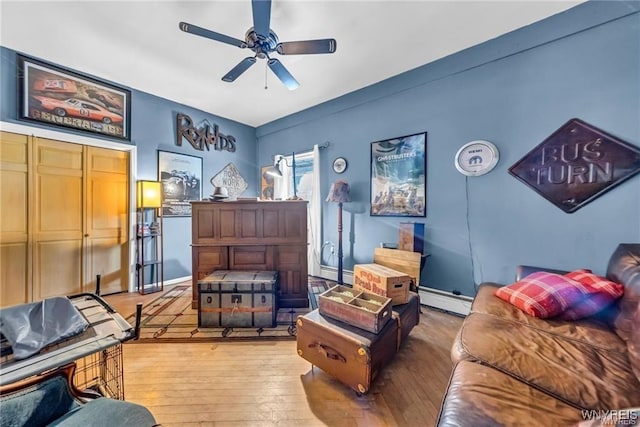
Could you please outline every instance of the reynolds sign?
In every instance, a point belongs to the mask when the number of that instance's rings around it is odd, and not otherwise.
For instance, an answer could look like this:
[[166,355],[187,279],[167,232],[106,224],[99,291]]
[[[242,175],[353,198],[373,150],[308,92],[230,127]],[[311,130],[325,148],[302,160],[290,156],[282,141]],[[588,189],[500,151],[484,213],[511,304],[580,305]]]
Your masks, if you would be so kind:
[[177,115],[177,137],[176,141],[178,146],[182,146],[183,139],[187,141],[194,149],[201,151],[207,150],[208,151],[212,148],[217,151],[221,151],[225,150],[231,152],[236,152],[236,140],[234,136],[221,134],[217,124],[211,125],[207,122],[199,127],[194,126],[193,120],[188,115],[179,113]]

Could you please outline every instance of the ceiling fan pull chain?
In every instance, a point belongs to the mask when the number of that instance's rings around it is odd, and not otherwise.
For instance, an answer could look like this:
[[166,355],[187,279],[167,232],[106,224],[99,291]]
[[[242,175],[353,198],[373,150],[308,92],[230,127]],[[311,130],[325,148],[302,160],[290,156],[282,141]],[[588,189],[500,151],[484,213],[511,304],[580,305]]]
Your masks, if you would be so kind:
[[265,85],[264,89],[266,90],[268,89],[267,82],[267,74],[268,76],[267,70],[268,66],[267,68],[267,62],[269,61],[265,61]]

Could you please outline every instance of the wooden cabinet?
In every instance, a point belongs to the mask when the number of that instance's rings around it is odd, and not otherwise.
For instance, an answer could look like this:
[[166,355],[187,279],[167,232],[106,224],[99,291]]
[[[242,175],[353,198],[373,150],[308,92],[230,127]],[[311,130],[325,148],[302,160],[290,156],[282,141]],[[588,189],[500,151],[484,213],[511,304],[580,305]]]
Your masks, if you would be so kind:
[[307,274],[307,201],[231,201],[229,202],[192,202],[192,278],[193,293],[192,306],[197,309],[197,281],[215,270],[219,269],[240,270],[277,270],[280,274],[280,307],[308,307]]

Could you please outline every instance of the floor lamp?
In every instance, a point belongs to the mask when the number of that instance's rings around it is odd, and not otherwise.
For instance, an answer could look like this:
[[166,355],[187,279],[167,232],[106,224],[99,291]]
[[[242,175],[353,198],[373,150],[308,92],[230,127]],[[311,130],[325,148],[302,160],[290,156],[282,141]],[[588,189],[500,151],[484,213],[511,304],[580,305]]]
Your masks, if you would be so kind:
[[332,184],[326,201],[329,202],[338,203],[338,276],[337,281],[341,286],[343,283],[343,266],[342,261],[343,261],[342,238],[342,205],[347,202],[351,202],[349,191],[349,184],[339,179]]

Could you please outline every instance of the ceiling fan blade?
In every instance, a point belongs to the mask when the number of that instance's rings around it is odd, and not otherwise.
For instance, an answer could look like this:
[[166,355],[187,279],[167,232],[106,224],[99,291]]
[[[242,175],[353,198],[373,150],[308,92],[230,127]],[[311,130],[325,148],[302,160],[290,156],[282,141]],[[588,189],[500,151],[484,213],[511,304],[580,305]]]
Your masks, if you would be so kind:
[[254,26],[254,30],[257,35],[263,40],[268,38],[270,29],[271,0],[252,0],[252,9]]
[[222,78],[223,81],[228,82],[232,82],[236,79],[256,62],[256,57],[247,57],[239,63],[231,70],[224,76]]
[[307,54],[326,54],[336,52],[337,43],[335,39],[321,39],[319,40],[296,41],[290,42],[283,42],[278,44],[276,48],[278,53],[284,55]]
[[278,59],[268,59],[268,65],[273,72],[289,90],[294,90],[299,87],[299,83],[295,79]]
[[185,32],[203,37],[242,48],[246,48],[247,46],[246,42],[241,40],[200,27],[184,22],[179,22],[179,28],[184,32]]

